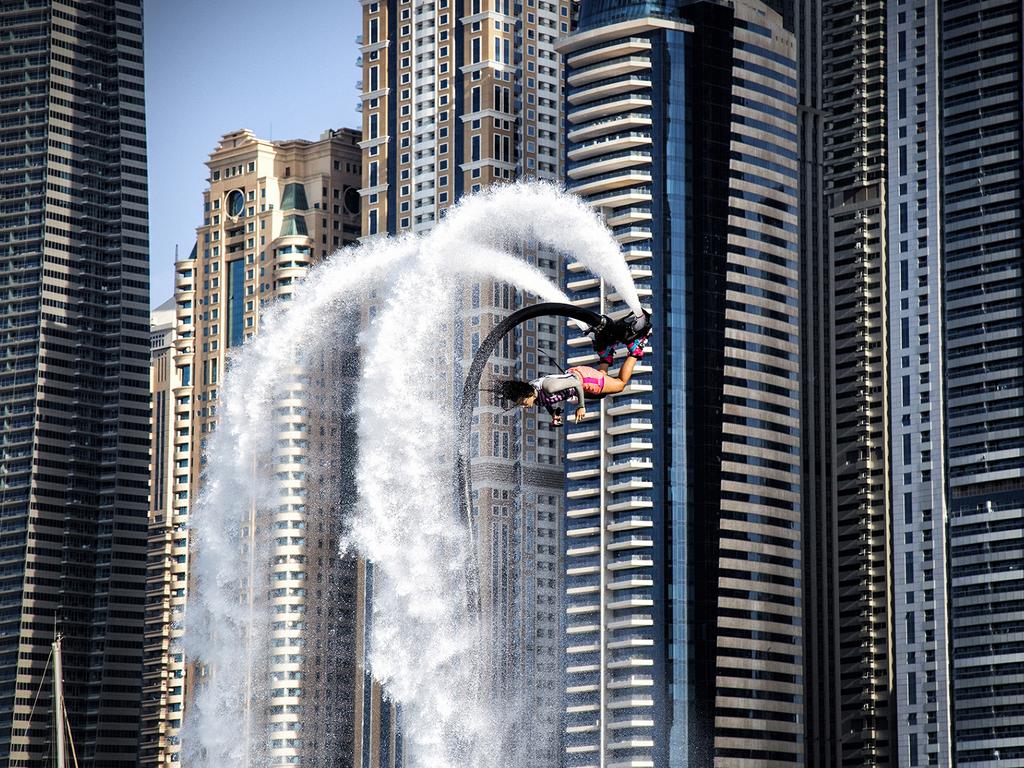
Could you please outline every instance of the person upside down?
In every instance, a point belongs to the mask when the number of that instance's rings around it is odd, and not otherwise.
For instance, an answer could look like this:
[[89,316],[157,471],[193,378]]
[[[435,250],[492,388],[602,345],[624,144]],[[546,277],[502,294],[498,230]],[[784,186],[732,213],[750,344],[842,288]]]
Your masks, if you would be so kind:
[[586,395],[616,394],[623,391],[631,379],[636,362],[643,358],[644,350],[648,337],[644,335],[625,344],[627,355],[616,377],[609,375],[608,370],[614,358],[616,344],[613,343],[598,350],[599,362],[597,368],[586,366],[573,366],[564,373],[549,375],[527,382],[519,380],[503,380],[494,391],[498,396],[512,405],[526,408],[536,405],[543,405],[552,417],[552,427],[562,426],[562,405],[576,404],[574,423],[580,423],[586,415],[585,401]]

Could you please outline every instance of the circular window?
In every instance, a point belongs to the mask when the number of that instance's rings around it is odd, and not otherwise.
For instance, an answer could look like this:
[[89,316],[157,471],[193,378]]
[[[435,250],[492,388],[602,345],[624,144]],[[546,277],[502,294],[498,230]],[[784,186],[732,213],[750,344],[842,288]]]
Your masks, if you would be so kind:
[[352,214],[358,214],[360,210],[360,196],[358,190],[353,187],[347,187],[344,193],[344,206],[347,213]]
[[234,190],[229,193],[227,200],[227,206],[228,214],[233,217],[237,217],[243,213],[245,201],[243,193],[239,190]]

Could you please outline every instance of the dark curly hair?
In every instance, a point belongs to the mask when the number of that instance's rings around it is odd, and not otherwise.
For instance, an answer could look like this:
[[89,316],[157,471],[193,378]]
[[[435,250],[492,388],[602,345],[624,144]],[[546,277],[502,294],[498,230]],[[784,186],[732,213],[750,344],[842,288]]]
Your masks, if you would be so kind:
[[534,387],[529,383],[524,381],[511,379],[507,379],[498,381],[497,385],[489,390],[499,399],[503,401],[504,407],[509,408],[517,405],[519,401],[534,394]]

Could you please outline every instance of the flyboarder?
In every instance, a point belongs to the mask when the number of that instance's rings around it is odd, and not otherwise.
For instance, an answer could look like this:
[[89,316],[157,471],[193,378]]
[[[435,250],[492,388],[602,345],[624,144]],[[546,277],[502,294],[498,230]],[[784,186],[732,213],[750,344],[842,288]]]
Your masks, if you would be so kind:
[[[639,317],[631,313],[618,321],[603,316],[601,323],[587,331],[594,334],[593,346],[599,357],[598,367],[576,366],[569,368],[565,373],[548,375],[529,382],[518,380],[503,380],[492,391],[509,404],[505,407],[543,405],[552,417],[552,427],[558,427],[563,424],[561,403],[575,404],[575,422],[579,424],[586,415],[585,395],[600,396],[621,392],[630,380],[637,360],[642,359],[650,331],[650,313],[644,311]],[[614,358],[615,347],[620,343],[626,346],[627,356],[620,369],[618,376],[610,376],[607,372]]]

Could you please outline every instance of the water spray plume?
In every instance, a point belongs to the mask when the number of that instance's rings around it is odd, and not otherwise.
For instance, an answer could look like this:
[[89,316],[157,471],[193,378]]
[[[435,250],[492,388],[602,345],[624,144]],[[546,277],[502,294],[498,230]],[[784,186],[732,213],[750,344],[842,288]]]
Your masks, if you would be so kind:
[[[518,257],[524,249],[541,247],[580,262],[615,288],[632,311],[640,311],[638,295],[617,244],[593,210],[550,184],[524,183],[496,187],[463,199],[430,234],[372,240],[337,254],[311,272],[288,303],[281,303],[265,316],[260,334],[234,355],[220,397],[219,427],[210,438],[203,490],[193,509],[192,587],[185,640],[187,657],[211,671],[197,690],[186,719],[183,763],[194,767],[245,768],[271,764],[269,737],[261,728],[261,713],[269,706],[271,537],[256,538],[247,560],[243,557],[244,531],[269,529],[281,491],[272,463],[281,424],[274,417],[282,403],[303,402],[303,372],[316,355],[351,342],[339,335],[338,325],[373,301],[376,310],[360,334],[361,366],[356,395],[358,497],[348,525],[348,545],[373,565],[374,585],[369,664],[392,700],[401,704],[406,765],[417,767],[466,766],[496,768],[517,764],[505,746],[527,703],[480,696],[488,656],[480,649],[478,618],[466,610],[466,566],[473,560],[451,481],[456,435],[452,376],[455,326],[463,286],[482,279],[505,282],[547,301],[565,301],[565,296],[544,274]],[[305,464],[316,467],[318,456],[308,454]]]

